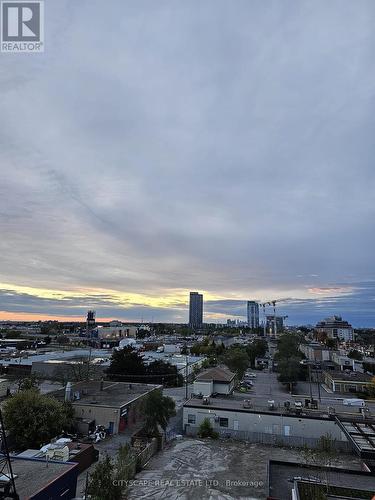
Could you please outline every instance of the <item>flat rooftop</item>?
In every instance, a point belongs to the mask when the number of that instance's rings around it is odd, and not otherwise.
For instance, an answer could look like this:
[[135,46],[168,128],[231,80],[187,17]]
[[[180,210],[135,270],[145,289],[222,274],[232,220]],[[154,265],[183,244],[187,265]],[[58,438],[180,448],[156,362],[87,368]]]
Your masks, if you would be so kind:
[[342,429],[354,446],[358,454],[364,458],[375,459],[375,422],[367,422],[369,421],[362,422],[358,421],[346,422],[339,419],[339,424]]
[[335,370],[334,371],[330,371],[326,372],[333,380],[337,381],[358,382],[362,382],[366,383],[371,381],[372,378],[373,377],[365,373],[353,372],[351,371],[347,372],[343,371]]
[[[251,399],[251,407],[246,402],[246,396],[245,393],[243,399],[235,396],[224,398],[210,398],[210,404],[203,404],[203,398],[192,398],[185,402],[183,406],[186,407],[203,408],[207,410],[216,410],[214,409],[251,413],[259,413],[297,417],[326,418],[328,418],[327,409],[317,410],[308,410],[304,408],[301,414],[297,414],[293,411],[294,407],[294,401],[291,401],[291,405],[292,411],[287,411],[284,406],[279,404],[275,410],[270,410],[267,403],[267,395],[261,405],[256,399]],[[248,401],[251,397],[251,394],[248,395]],[[272,396],[268,396],[272,400]]]
[[78,464],[55,462],[50,460],[47,467],[46,461],[33,460],[27,459],[18,459],[12,457],[11,463],[14,477],[15,475],[15,481],[17,492],[21,499],[26,499],[36,494],[41,489],[59,477],[75,467],[78,468]]
[[[130,402],[143,396],[157,388],[162,388],[161,385],[134,383],[120,382],[104,381],[102,386],[100,381],[81,381],[83,382],[72,383],[72,395],[76,397],[71,404],[101,406],[119,408],[129,404]],[[57,391],[51,395],[61,400],[65,400],[65,388]]]
[[[38,353],[19,357],[9,355],[8,357],[0,360],[0,365],[6,366],[7,365],[24,365],[31,366],[34,362],[39,362],[55,360],[67,360],[77,358],[87,357],[91,354],[89,349],[72,349],[74,350],[57,351],[52,350],[48,352],[44,351],[38,355]],[[113,352],[100,349],[92,349],[91,356],[94,358],[110,358]]]
[[[282,448],[231,440],[208,440],[185,438],[174,441],[160,453],[153,456],[145,467],[137,476],[139,483],[129,487],[129,500],[159,500],[167,498],[171,500],[210,500],[214,499],[237,500],[265,500],[268,495],[268,461],[276,459],[282,461],[288,460],[298,463],[303,463],[303,456],[300,450],[286,448]],[[350,455],[339,453],[335,465],[346,468],[360,470],[361,462],[358,457]],[[285,495],[280,498],[286,500],[292,497]],[[298,476],[302,475],[300,470]]]
[[[307,480],[311,480],[316,479],[325,481],[325,466],[320,466],[307,465],[296,462],[287,462],[275,460],[269,460],[269,495],[276,499],[282,500],[291,498],[294,483],[293,478],[301,478]],[[375,492],[375,477],[372,473],[356,470],[349,470],[337,467],[328,467],[328,480],[330,485],[358,489],[371,492]]]

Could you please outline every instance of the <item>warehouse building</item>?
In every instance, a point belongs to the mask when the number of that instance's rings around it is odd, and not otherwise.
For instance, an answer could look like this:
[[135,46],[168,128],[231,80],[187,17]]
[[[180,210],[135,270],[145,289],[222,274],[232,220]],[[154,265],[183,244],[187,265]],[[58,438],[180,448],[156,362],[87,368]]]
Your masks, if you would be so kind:
[[61,400],[68,400],[72,403],[77,421],[88,422],[94,422],[94,424],[104,426],[108,433],[115,434],[127,431],[138,430],[143,422],[143,418],[142,405],[147,395],[156,390],[161,390],[163,386],[159,385],[119,382],[105,381],[85,381],[72,384],[68,383],[66,388],[56,391],[52,395]]

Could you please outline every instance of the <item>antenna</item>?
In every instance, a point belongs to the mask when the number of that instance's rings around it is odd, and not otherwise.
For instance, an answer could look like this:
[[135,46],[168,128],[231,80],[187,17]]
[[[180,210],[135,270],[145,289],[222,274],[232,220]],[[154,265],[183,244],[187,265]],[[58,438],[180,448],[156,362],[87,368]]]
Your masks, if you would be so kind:
[[0,499],[12,499],[19,500],[19,497],[17,493],[12,469],[6,437],[2,414],[1,409],[0,410],[0,429],[1,447],[2,451],[0,454],[0,476],[2,476],[0,484]]

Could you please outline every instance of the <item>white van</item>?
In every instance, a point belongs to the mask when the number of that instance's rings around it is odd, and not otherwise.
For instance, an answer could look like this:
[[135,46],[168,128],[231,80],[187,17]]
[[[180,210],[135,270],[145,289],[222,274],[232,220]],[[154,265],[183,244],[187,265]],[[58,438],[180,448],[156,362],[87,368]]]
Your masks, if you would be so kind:
[[348,399],[343,399],[343,405],[347,406],[364,407],[367,405],[363,399],[350,398]]

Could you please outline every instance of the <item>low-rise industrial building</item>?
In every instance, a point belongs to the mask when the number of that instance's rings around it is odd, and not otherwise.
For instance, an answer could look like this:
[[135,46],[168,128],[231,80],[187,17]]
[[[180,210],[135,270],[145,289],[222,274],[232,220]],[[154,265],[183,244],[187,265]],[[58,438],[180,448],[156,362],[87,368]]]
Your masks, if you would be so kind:
[[324,371],[323,376],[325,385],[331,390],[336,393],[356,393],[365,392],[370,387],[371,383],[372,377],[368,374],[351,371]]
[[204,396],[209,396],[214,393],[229,395],[233,392],[235,385],[236,374],[232,372],[227,368],[223,366],[218,366],[206,370],[197,376],[194,382],[194,394],[200,394]]
[[104,326],[98,326],[97,328],[98,334],[98,338],[101,339],[122,338],[126,338],[130,337],[135,338],[138,332],[138,327],[136,326],[123,324],[116,321],[117,322],[112,322],[108,325]]
[[353,359],[348,357],[347,354],[339,351],[332,351],[332,360],[340,371],[346,370],[350,370],[354,371],[363,372],[363,362],[358,360]]
[[135,431],[143,424],[143,416],[142,405],[147,395],[156,390],[161,390],[163,386],[157,385],[119,382],[105,381],[85,381],[72,384],[67,384],[67,387],[52,394],[55,397],[61,400],[68,400],[72,403],[77,421],[94,421],[96,425],[101,425],[105,427],[110,434],[116,434],[128,430]]
[[[269,498],[273,500],[309,500],[321,498],[355,500],[362,498],[366,498],[370,499],[375,490],[375,476],[370,472],[358,470],[352,470],[336,467],[329,467],[292,462],[273,460],[269,460],[268,471]],[[328,489],[329,495],[322,497],[322,493],[326,494]]]
[[318,342],[313,342],[306,344],[301,344],[300,348],[301,352],[305,355],[308,360],[313,361],[317,363],[321,363],[326,361],[330,361],[332,351],[325,346]]
[[[73,463],[77,463],[79,474],[85,470],[98,460],[99,455],[99,451],[91,444],[76,442],[71,442],[61,443],[57,442],[56,444],[50,443],[51,449],[45,451],[46,446],[41,449],[28,449],[18,454],[17,453],[17,458],[30,458],[42,460],[46,460],[48,454],[49,460],[61,462],[61,461]],[[59,452],[62,447],[66,448],[66,454],[63,453],[54,453],[53,445],[58,452]]]
[[281,443],[287,445],[301,446],[306,445],[313,447],[318,444],[320,438],[328,434],[336,441],[336,446],[348,450],[349,443],[342,429],[334,419],[320,417],[281,413],[276,411],[261,411],[253,409],[248,405],[246,400],[227,398],[211,398],[209,402],[198,398],[192,398],[183,405],[183,421],[185,433],[189,435],[196,435],[202,422],[208,417],[215,431],[235,438],[270,444]]
[[50,461],[45,460],[12,456],[11,463],[13,474],[15,478],[15,484],[18,496],[22,500],[44,500],[59,499],[70,500],[76,497],[77,478],[79,471],[79,467],[77,463]]
[[[100,360],[109,362],[112,352],[110,351],[95,349],[90,350],[86,348],[62,350],[43,349],[31,352],[25,352],[0,359],[0,369],[5,373],[22,376],[28,376],[32,373],[44,375],[48,376],[52,376],[52,372],[56,369],[56,361],[61,362],[65,361],[69,363],[72,360],[81,360],[90,356],[94,363],[100,364]],[[45,365],[41,364],[46,361]]]

